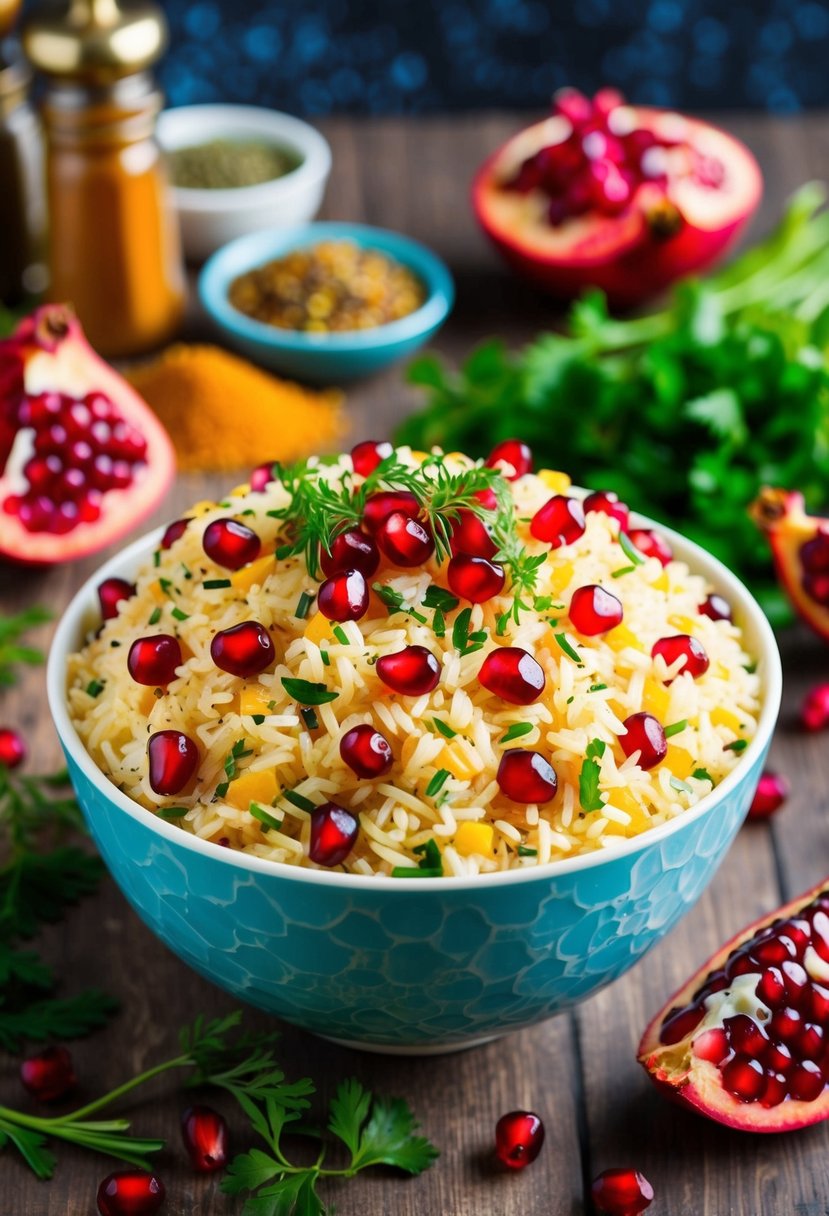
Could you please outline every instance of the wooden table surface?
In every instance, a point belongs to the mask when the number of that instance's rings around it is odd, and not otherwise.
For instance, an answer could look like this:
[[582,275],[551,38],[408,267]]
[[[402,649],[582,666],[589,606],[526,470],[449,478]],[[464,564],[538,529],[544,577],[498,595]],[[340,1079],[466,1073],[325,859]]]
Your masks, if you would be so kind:
[[[829,677],[829,653],[800,632],[784,639],[785,703],[773,750],[774,765],[793,780],[791,801],[771,824],[744,828],[708,892],[682,923],[627,976],[573,1012],[470,1052],[429,1059],[397,1059],[343,1050],[286,1025],[280,1048],[292,1076],[311,1075],[326,1095],[347,1075],[408,1101],[443,1154],[435,1168],[414,1181],[376,1172],[328,1191],[341,1216],[369,1213],[441,1216],[581,1216],[592,1210],[584,1195],[594,1174],[611,1165],[641,1168],[655,1188],[654,1216],[821,1216],[829,1215],[829,1124],[786,1136],[752,1137],[726,1130],[664,1103],[634,1061],[635,1045],[648,1018],[696,965],[741,927],[829,873],[829,765],[825,739],[797,733],[795,709],[810,680]],[[509,277],[477,231],[466,199],[471,175],[484,156],[521,124],[520,116],[478,115],[444,120],[332,120],[321,124],[333,147],[334,165],[324,216],[360,220],[401,230],[429,244],[449,262],[459,291],[455,312],[434,345],[459,359],[477,340],[496,332],[518,345],[554,319],[549,303]],[[186,969],[143,926],[108,879],[100,891],[47,936],[48,952],[71,990],[97,983],[119,996],[123,1009],[107,1029],[73,1048],[85,1096],[97,1093],[174,1051],[176,1029],[199,1013],[218,1015],[234,1007],[233,1000]],[[753,231],[760,233],[778,216],[784,197],[803,180],[829,172],[829,124],[817,116],[788,121],[729,114],[725,122],[754,149],[766,174],[766,199]],[[113,1167],[104,1159],[63,1148],[53,1183],[38,1183],[9,1155],[0,1163],[0,1212],[5,1216],[85,1216],[94,1212],[97,1183]],[[162,1086],[133,1107],[136,1133],[168,1136],[172,1146],[156,1159],[169,1193],[165,1212],[173,1216],[239,1214],[243,1203],[221,1195],[215,1180],[194,1177],[182,1162],[176,1122],[185,1100]],[[493,1124],[501,1113],[519,1107],[537,1110],[546,1123],[547,1142],[539,1160],[520,1175],[507,1175],[492,1166]],[[3,699],[2,720],[22,727],[32,744],[32,767],[47,772],[59,763],[59,748],[47,713],[42,673],[35,671]],[[416,399],[395,370],[352,389],[349,401],[354,437],[382,437]],[[106,555],[43,574],[0,571],[3,611],[39,601],[57,612]],[[219,493],[226,481],[181,477],[154,523],[175,517],[204,491]],[[0,1101],[17,1102],[16,1064],[0,1060]],[[266,1026],[268,1018],[250,1010],[250,1026]],[[248,1147],[234,1113],[237,1148]],[[34,636],[47,645],[49,629]]]

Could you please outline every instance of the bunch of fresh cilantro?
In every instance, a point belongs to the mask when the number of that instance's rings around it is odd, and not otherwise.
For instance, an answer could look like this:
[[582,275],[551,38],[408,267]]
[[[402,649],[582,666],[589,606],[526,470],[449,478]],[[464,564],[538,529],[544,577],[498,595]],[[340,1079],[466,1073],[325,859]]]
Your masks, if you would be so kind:
[[706,280],[681,283],[667,310],[627,321],[609,317],[602,293],[593,293],[572,306],[567,335],[546,334],[515,355],[496,339],[476,349],[456,375],[432,355],[411,366],[409,379],[426,389],[429,404],[399,427],[395,441],[428,450],[434,445],[484,456],[497,443],[514,435],[531,444],[537,467],[561,468],[584,486],[613,489],[630,505],[700,542],[753,587],[773,621],[784,622],[789,609],[773,581],[766,543],[747,515],[747,507],[764,483],[802,490],[813,511],[829,505],[829,211],[823,210],[824,189],[812,183],[796,193],[776,231],[725,269]]

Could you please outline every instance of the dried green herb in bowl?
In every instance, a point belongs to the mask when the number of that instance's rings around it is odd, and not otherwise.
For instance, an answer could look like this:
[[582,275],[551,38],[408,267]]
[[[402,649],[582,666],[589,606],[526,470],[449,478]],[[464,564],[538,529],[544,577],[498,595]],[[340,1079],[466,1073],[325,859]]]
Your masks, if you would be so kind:
[[296,169],[301,164],[301,157],[293,150],[262,140],[218,138],[201,143],[172,149],[167,154],[174,187],[189,189],[235,189],[261,184],[282,177]]

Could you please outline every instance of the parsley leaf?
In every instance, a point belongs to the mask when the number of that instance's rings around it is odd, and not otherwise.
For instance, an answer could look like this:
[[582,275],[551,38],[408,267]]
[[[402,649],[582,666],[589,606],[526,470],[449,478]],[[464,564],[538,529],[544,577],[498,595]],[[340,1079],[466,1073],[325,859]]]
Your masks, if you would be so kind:
[[17,675],[15,668],[17,664],[34,665],[43,664],[44,654],[39,648],[20,645],[19,638],[30,629],[51,619],[51,613],[42,607],[33,607],[14,615],[0,617],[0,686],[8,687],[16,683]]
[[320,705],[332,702],[337,699],[339,693],[327,689],[324,684],[311,682],[302,679],[287,677],[283,677],[281,683],[290,697],[303,705],[310,706]]
[[353,1077],[339,1086],[329,1110],[329,1130],[345,1143],[351,1154],[349,1171],[357,1171],[374,1165],[385,1164],[415,1175],[427,1169],[439,1154],[426,1137],[414,1135],[418,1125],[411,1111],[404,1101],[375,1098]]
[[529,733],[534,729],[533,724],[529,723],[512,723],[509,727],[506,733],[500,738],[499,743],[504,744]]
[[584,811],[589,812],[601,810],[605,807],[599,791],[599,785],[601,769],[600,762],[606,750],[606,745],[602,740],[594,739],[587,746],[579,777],[579,800]]

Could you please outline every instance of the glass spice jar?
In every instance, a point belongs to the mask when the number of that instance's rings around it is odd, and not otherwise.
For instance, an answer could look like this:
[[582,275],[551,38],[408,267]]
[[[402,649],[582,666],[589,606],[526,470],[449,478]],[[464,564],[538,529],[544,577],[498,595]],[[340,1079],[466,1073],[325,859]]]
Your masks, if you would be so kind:
[[34,14],[24,26],[24,45],[31,61],[48,76],[42,110],[46,139],[46,178],[50,228],[49,243],[50,299],[71,302],[93,346],[107,358],[140,354],[167,341],[178,329],[184,310],[184,275],[178,234],[163,159],[155,138],[155,124],[162,100],[148,70],[165,46],[166,28],[161,12],[151,5],[138,5],[122,11],[116,0],[73,0],[62,15],[50,8]]
[[0,59],[0,303],[12,309],[42,291],[45,285],[44,247],[45,243],[45,204],[43,178],[43,149],[39,121],[27,97],[31,76],[27,65],[10,43],[5,45],[6,60]]

